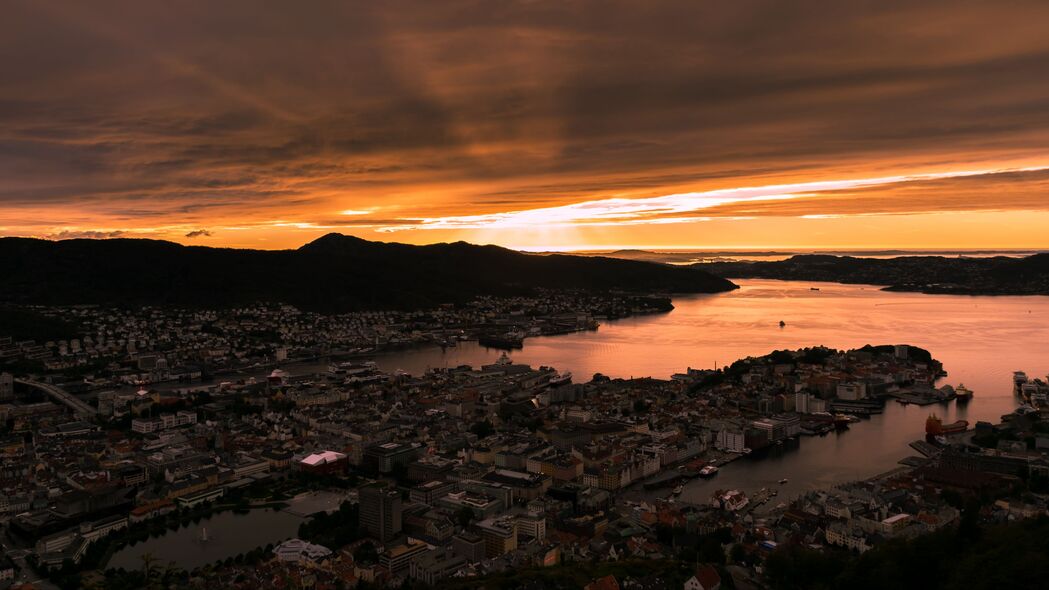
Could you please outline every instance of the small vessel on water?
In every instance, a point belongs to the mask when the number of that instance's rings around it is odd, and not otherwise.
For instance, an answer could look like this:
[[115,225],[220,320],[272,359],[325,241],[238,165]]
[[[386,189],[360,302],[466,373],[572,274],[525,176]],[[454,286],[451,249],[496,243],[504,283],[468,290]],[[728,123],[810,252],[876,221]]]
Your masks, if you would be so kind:
[[972,390],[965,387],[964,384],[958,384],[960,385],[953,390],[957,400],[968,400],[972,398],[973,394]]
[[780,328],[785,327],[786,324],[785,321],[781,320],[779,323]]
[[820,288],[816,287],[810,287],[810,291],[820,291]]
[[699,470],[699,476],[705,478],[713,477],[718,473],[719,469],[717,466],[712,465],[708,465]]
[[789,480],[786,478],[781,478],[778,483],[781,485],[788,483]]

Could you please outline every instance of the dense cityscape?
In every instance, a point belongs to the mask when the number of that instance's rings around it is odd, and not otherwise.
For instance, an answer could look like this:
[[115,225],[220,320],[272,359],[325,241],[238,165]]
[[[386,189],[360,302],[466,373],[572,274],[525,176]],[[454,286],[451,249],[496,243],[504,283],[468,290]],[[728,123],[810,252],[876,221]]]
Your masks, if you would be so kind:
[[[690,480],[714,480],[727,463],[759,461],[779,452],[805,452],[806,437],[842,436],[889,403],[928,405],[967,401],[972,391],[939,383],[946,373],[930,351],[898,343],[845,351],[819,347],[776,351],[716,369],[686,369],[668,379],[584,376],[516,363],[505,353],[492,364],[432,369],[424,373],[382,372],[370,357],[398,347],[453,346],[494,333],[532,335],[595,329],[599,320],[657,311],[654,298],[548,293],[532,298],[486,299],[424,312],[365,312],[333,316],[305,313],[286,305],[258,305],[226,310],[120,309],[91,306],[18,309],[18,314],[78,336],[40,342],[1,337],[0,416],[4,425],[1,510],[4,525],[4,583],[35,582],[63,587],[130,588],[148,586],[267,588],[304,587],[500,587],[509,572],[518,584],[536,570],[556,572],[533,583],[548,587],[619,585],[623,588],[760,588],[777,582],[776,560],[786,547],[863,553],[887,543],[953,528],[967,518],[988,525],[1047,514],[1049,426],[1038,419],[1049,389],[1043,381],[1015,375],[1019,409],[997,423],[943,424],[933,413],[896,469],[859,481],[788,497],[775,486],[691,493]],[[296,371],[303,360],[327,362],[326,370]],[[287,520],[267,525],[274,512]]]
[[1049,586],[1049,2],[770,0],[177,0],[6,0],[0,13],[0,590],[1023,590]]

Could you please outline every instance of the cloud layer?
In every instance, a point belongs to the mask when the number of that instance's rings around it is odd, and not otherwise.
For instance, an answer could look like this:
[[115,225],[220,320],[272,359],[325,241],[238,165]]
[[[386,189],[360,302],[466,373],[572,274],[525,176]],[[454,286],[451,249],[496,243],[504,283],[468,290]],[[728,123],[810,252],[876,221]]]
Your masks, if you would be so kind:
[[[1044,167],[1049,164],[1049,5],[1040,1],[812,2],[651,0],[647,2],[426,0],[285,2],[276,0],[189,1],[159,4],[129,1],[11,0],[0,30],[0,233],[30,235],[148,235],[229,244],[246,234],[282,246],[335,227],[373,238],[394,227],[408,242],[483,234],[488,240],[518,243],[528,226],[602,225],[620,232],[601,239],[630,244],[643,224],[687,225],[712,217],[760,224],[752,218],[988,211],[1049,210]],[[746,188],[801,184],[788,193]]]

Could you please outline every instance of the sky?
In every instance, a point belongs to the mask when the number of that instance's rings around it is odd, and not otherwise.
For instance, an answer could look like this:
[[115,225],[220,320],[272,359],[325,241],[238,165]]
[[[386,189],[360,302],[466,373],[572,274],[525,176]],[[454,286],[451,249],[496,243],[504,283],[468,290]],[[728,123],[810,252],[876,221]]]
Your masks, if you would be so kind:
[[463,240],[533,250],[628,248],[1049,248],[1049,3],[1042,1],[964,1],[558,0],[310,0],[183,0],[175,2],[97,0],[0,0],[0,236],[63,238],[147,237],[208,246],[293,248],[332,231],[374,240],[422,243]]

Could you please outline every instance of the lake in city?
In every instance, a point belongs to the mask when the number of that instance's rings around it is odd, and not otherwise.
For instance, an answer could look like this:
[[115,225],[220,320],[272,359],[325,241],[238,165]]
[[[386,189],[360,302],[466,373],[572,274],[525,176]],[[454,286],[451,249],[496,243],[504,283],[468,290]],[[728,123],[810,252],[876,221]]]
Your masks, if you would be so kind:
[[[244,514],[226,511],[165,534],[121,549],[110,560],[106,568],[133,570],[140,570],[144,567],[143,556],[148,553],[152,555],[155,566],[166,566],[173,561],[181,568],[188,570],[243,553],[271,543],[275,545],[284,540],[295,537],[304,518],[286,512],[267,509],[256,509]],[[208,540],[202,541],[202,532],[206,528]]]
[[[743,279],[739,290],[723,294],[676,296],[673,312],[604,322],[597,331],[526,339],[524,348],[511,354],[513,361],[571,371],[579,383],[599,372],[614,377],[666,377],[689,368],[713,368],[747,356],[765,355],[773,350],[823,345],[840,349],[853,348],[868,344],[911,344],[928,349],[949,373],[942,383],[964,384],[976,394],[966,405],[952,403],[921,407],[887,403],[885,413],[853,425],[847,432],[801,439],[800,447],[758,460],[737,461],[724,467],[716,478],[690,482],[683,499],[705,502],[714,488],[739,488],[749,491],[776,486],[786,498],[807,490],[869,477],[893,469],[901,458],[916,454],[907,444],[924,436],[924,419],[933,411],[949,422],[957,419],[997,421],[1016,407],[1011,380],[1013,371],[1023,370],[1033,377],[1049,372],[1049,297],[962,296],[888,292],[872,286]],[[495,361],[501,353],[470,342],[443,351],[434,347],[380,356],[375,359],[383,370],[403,369],[416,374],[431,368],[466,364],[477,366]],[[786,486],[776,484],[782,478],[790,479]]]

